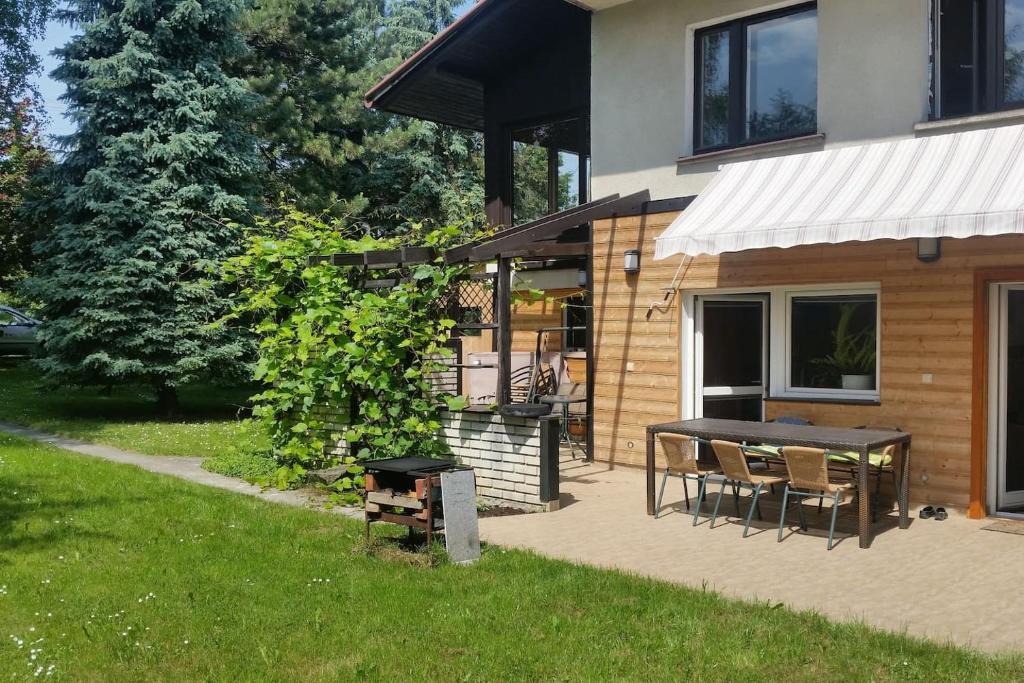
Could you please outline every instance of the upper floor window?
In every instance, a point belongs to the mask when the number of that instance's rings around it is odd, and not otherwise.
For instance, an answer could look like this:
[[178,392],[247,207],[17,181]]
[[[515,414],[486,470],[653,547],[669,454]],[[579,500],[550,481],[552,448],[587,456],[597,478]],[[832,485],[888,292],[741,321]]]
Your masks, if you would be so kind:
[[586,153],[589,139],[589,121],[585,118],[574,118],[511,131],[512,193],[513,224],[520,224],[538,219],[550,214],[572,208],[587,201],[589,189],[589,157]]
[[695,37],[695,103],[694,150],[703,151],[817,133],[817,3],[808,3],[765,14],[748,17],[697,31]]
[[934,18],[934,85],[933,116],[937,118],[966,115],[1024,106],[1024,0],[936,0]]

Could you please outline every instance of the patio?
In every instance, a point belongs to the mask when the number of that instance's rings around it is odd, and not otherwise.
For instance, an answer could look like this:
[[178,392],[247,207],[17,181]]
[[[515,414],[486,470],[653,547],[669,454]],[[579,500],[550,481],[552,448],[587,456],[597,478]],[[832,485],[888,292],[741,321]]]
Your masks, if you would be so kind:
[[826,521],[808,509],[808,533],[789,527],[784,542],[777,544],[778,502],[773,496],[764,502],[764,521],[752,524],[750,538],[741,539],[742,523],[735,518],[731,499],[722,502],[729,519],[710,530],[707,521],[716,494],[712,493],[700,526],[691,526],[692,516],[682,513],[682,483],[672,480],[659,519],[644,514],[645,474],[639,469],[562,459],[561,510],[551,513],[481,519],[481,534],[484,541],[534,550],[547,556],[616,569],[719,592],[738,598],[782,603],[793,608],[814,610],[832,618],[861,621],[876,627],[992,651],[1024,648],[1024,632],[1019,628],[1024,602],[1020,589],[1019,559],[1024,551],[1024,536],[982,530],[995,520],[972,521],[955,512],[945,521],[912,519],[910,530],[899,530],[893,513],[891,525],[881,518],[870,553],[857,548],[855,507],[844,504],[836,537],[843,538],[830,553],[825,548]]

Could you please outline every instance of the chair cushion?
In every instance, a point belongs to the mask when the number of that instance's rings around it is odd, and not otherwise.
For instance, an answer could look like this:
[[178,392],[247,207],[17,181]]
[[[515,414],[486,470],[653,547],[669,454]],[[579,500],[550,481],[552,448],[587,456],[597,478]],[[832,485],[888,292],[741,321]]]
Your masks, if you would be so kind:
[[[848,451],[846,452],[828,452],[828,458],[830,462],[844,464],[856,465],[860,459],[860,454],[855,451]],[[886,467],[891,465],[893,459],[890,454],[880,453],[869,453],[869,462],[874,467]]]

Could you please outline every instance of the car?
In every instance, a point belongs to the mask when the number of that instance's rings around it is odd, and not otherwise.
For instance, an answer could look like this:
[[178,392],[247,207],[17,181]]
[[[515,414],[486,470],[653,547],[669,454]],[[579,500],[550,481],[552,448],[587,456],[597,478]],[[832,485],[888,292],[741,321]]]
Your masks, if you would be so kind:
[[37,346],[36,337],[36,329],[41,322],[18,310],[7,306],[0,305],[0,356],[7,355],[34,355]]

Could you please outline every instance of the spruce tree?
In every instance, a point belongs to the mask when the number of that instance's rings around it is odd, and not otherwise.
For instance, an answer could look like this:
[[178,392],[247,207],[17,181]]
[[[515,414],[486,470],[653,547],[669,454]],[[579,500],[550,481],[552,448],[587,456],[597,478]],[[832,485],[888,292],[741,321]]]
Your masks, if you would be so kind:
[[78,131],[65,140],[66,152],[54,169],[58,192],[52,203],[57,225],[36,247],[41,260],[29,285],[30,293],[44,303],[40,368],[52,383],[81,385],[148,384],[167,413],[177,410],[176,387],[205,376],[220,375],[237,364],[246,346],[231,331],[213,324],[228,307],[211,271],[236,250],[241,236],[225,220],[243,214],[253,190],[250,180],[258,164],[252,138],[241,121],[252,100],[242,81],[226,76],[222,65],[245,51],[236,26],[240,7],[236,0],[77,0],[71,11],[83,32],[60,51],[62,62],[53,75],[67,86],[67,100]]

